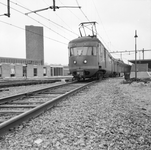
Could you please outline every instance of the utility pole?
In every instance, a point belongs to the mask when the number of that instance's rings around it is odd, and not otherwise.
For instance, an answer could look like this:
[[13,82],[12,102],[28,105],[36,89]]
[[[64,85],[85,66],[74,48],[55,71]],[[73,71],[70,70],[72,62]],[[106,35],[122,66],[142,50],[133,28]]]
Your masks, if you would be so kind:
[[143,61],[144,59],[144,47],[142,51],[143,55]]
[[7,13],[0,15],[1,16],[6,16],[10,17],[10,0],[7,0]]
[[55,11],[55,6],[56,8],[55,4],[55,0],[53,0],[53,11]]
[[10,0],[7,0],[7,16],[10,17]]
[[135,37],[134,35],[135,41],[135,81],[137,78],[137,36],[138,38],[137,34],[137,30],[135,30]]

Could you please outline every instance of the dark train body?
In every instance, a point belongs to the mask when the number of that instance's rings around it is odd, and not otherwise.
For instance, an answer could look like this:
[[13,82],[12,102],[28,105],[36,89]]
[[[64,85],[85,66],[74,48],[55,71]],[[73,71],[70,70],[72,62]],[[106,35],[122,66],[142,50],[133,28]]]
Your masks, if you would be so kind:
[[88,78],[94,78],[99,79],[103,77],[114,76],[121,75],[119,74],[123,73],[125,74],[130,72],[130,70],[131,66],[124,63],[123,61],[113,58],[109,52],[104,46],[98,38],[94,35],[92,36],[83,36],[73,40],[69,42],[68,49],[69,47],[69,70],[71,74],[72,74],[74,78],[79,80],[83,78],[83,79]]

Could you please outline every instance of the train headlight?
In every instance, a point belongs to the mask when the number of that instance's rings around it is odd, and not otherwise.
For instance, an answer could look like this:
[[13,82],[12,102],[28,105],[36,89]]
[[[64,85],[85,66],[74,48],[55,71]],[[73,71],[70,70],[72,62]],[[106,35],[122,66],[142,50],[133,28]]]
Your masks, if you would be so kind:
[[73,63],[76,64],[78,62],[74,60]]
[[84,60],[83,63],[86,64],[87,62],[87,60]]

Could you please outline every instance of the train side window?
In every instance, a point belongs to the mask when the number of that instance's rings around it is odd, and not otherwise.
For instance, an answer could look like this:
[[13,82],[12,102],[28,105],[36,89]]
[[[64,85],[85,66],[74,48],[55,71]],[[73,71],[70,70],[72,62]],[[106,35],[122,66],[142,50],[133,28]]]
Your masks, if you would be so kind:
[[71,48],[70,51],[70,56],[73,56],[74,52],[73,54],[73,48]]
[[96,47],[93,47],[93,55],[97,56],[96,55]]

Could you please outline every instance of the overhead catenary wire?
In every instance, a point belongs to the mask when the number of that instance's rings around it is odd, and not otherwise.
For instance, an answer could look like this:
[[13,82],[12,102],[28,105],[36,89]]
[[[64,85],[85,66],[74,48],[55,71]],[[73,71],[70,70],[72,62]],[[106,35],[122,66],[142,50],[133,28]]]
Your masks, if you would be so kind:
[[53,9],[53,11],[56,11],[56,9],[65,8],[81,8],[81,6],[56,6],[55,4],[55,0],[53,0],[53,6],[51,6],[44,8],[32,11],[31,11],[25,14],[27,14],[27,15],[31,13],[36,13],[42,11],[48,10],[49,9]]
[[[29,30],[27,30],[23,28],[13,24],[0,20],[0,22],[1,22],[5,24],[9,25],[22,30],[30,32],[34,34],[36,34],[40,36],[42,36],[42,35]],[[62,44],[67,45],[67,44],[52,38],[45,36],[43,36],[43,37],[54,41]]]
[[[104,44],[109,50],[110,51],[109,47],[107,45],[104,41],[102,37],[101,37],[99,33],[98,35],[101,39],[101,40]],[[90,22],[88,18],[82,10],[80,9],[82,13],[88,21],[89,22]],[[78,0],[76,0],[77,5],[79,6]],[[87,27],[90,31],[91,29]]]
[[[59,35],[64,38],[68,40],[70,39],[68,39],[57,32],[53,30],[49,27],[38,21],[32,17],[27,15],[28,17],[42,25],[48,29]],[[51,20],[44,17],[38,14],[37,15],[46,19],[49,21],[50,21],[56,24],[57,26],[58,24],[52,21]],[[28,10],[30,9],[23,7],[25,6],[22,6],[16,3],[17,5],[27,10]],[[25,15],[25,14],[21,12],[21,13]],[[12,2],[12,1],[11,0],[11,2]],[[15,3],[14,2],[14,4],[15,4]]]
[[[60,17],[59,16],[56,12],[55,14],[67,27],[71,29],[64,20]],[[46,0],[43,0],[44,3],[48,6],[50,5],[44,1]],[[76,33],[76,35],[77,35],[77,34]]]
[[[69,9],[67,7],[67,10],[71,13],[81,22],[83,21],[74,13]],[[63,5],[64,5],[60,0],[58,1]]]
[[64,36],[63,36],[59,33],[53,30],[49,27],[38,21],[32,17],[30,16],[28,16],[28,17],[37,22],[46,28],[50,30],[60,36],[67,40],[70,40]]
[[[65,24],[66,24],[67,27],[70,28],[64,20],[56,13],[54,14]],[[79,35],[77,34],[73,32],[75,35]],[[71,32],[72,32],[72,31],[71,30]]]
[[49,4],[45,2],[45,0],[42,1],[47,5]]
[[[56,25],[72,33],[78,36],[79,36],[79,35],[68,29],[62,26],[47,18],[37,13],[34,13],[37,15],[43,18],[43,19],[47,19],[46,20],[51,22]],[[22,6],[19,4],[11,1],[11,3],[12,3],[21,7],[27,10],[31,11],[31,10],[23,6]],[[50,29],[51,31],[52,29],[46,26],[45,25],[38,21],[38,24],[39,23],[45,26],[45,27]],[[83,11],[82,12],[87,19],[89,20],[86,15],[85,15]],[[37,20],[33,19],[35,18],[29,17],[32,19],[36,21],[37,23]],[[78,2],[77,0],[78,7],[81,8],[78,3]],[[45,3],[46,3],[46,2],[45,1]],[[63,6],[62,5],[62,7],[63,7]],[[65,38],[65,37],[64,36],[64,38]],[[68,38],[68,40],[69,40],[69,39]]]
[[[91,22],[90,21],[81,8],[79,8],[80,10],[87,20],[87,21]],[[76,0],[77,5],[80,6],[78,2],[78,0]]]
[[[55,13],[56,16],[63,22],[64,22],[64,25],[65,23],[67,27],[70,28],[61,17],[58,17],[60,16]],[[44,1],[46,0],[43,0],[44,3],[48,6],[50,5]]]
[[[63,30],[67,30],[67,31],[72,33],[73,34],[77,35],[77,34],[70,30],[64,27],[49,19],[37,13],[35,13],[35,14],[44,19],[56,25],[56,26],[60,26],[58,27],[65,29]],[[9,1],[12,3],[20,7],[29,11],[31,11],[31,10],[19,4],[12,1]],[[26,15],[26,14],[25,13],[25,15]]]
[[[60,36],[69,41],[70,40],[60,34],[49,27],[45,25],[39,21],[29,16],[26,17],[28,17],[38,23],[42,25],[46,28],[50,30],[56,34]],[[12,7],[9,7],[12,9],[20,13],[22,13],[20,14],[27,16],[22,12]],[[1,2],[0,3],[1,4],[5,6],[7,5]]]
[[109,41],[110,41],[110,39],[104,26],[99,13],[98,12],[97,8],[95,4],[94,0],[92,0],[94,7],[99,19],[101,24],[102,24],[104,30]]

